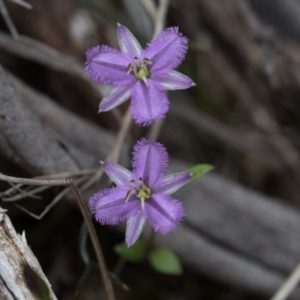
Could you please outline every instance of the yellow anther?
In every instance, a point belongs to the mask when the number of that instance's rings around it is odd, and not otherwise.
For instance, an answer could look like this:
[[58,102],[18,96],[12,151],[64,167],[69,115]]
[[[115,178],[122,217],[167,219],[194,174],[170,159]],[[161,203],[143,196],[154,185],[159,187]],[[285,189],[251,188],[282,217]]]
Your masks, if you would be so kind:
[[151,195],[151,189],[144,185],[144,182],[141,187],[136,188],[136,194],[137,198],[139,198],[141,200],[145,201],[149,199]]
[[138,79],[148,78],[149,74],[149,73],[146,66],[144,67],[142,67],[138,69],[137,76]]
[[[128,69],[127,73],[133,73],[136,79],[139,80],[143,80],[146,84],[148,78],[150,77],[150,74],[148,70],[147,65],[151,65],[152,64],[150,60],[144,58],[142,63],[135,62],[137,63],[131,63],[128,65]],[[137,60],[136,57],[135,60]]]

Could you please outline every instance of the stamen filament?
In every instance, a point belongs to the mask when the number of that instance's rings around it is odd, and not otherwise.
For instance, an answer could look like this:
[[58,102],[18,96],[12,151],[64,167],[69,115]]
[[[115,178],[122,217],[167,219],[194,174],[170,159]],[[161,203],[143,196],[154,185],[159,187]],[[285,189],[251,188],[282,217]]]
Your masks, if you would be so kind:
[[128,190],[126,194],[126,198],[125,203],[127,203],[132,193],[132,189]]
[[144,210],[145,204],[145,199],[143,198],[139,199],[141,200],[141,204],[142,210]]
[[148,82],[146,77],[142,77],[142,79],[147,87],[148,87]]
[[152,64],[152,63],[149,59],[145,58],[144,58],[142,62],[139,62],[138,58],[136,56],[134,59],[134,62],[129,64],[127,74],[133,73],[136,79],[139,80],[143,80],[146,85],[148,86],[147,80],[150,76],[149,70],[148,70],[147,66]]

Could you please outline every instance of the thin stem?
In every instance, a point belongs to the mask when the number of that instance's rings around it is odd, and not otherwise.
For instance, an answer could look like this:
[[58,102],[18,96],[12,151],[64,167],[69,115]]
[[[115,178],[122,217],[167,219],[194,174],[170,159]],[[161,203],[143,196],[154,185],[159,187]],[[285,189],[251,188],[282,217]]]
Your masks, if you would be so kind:
[[[31,212],[24,207],[18,204],[14,204],[15,206],[37,220],[41,220],[52,208],[53,207],[66,195],[69,190],[69,188],[66,188],[56,196],[51,202],[51,203],[46,206],[42,212],[38,215],[35,214]],[[17,199],[13,199],[14,201]]]
[[[31,189],[30,190],[28,193],[28,195],[25,195],[20,193],[15,195],[9,196],[12,193],[7,193],[7,191],[3,192],[5,193],[0,193],[0,197],[2,198],[3,202],[13,202],[21,200],[25,198],[29,197],[33,198],[33,196],[46,190],[51,187],[49,186],[39,186],[39,187]],[[13,191],[18,190],[16,189],[14,190],[7,190],[9,191]],[[40,196],[39,198],[41,198]]]
[[153,1],[145,0],[140,0],[140,1],[149,15],[151,17],[154,24],[156,23],[157,14],[156,13],[156,9]]
[[73,182],[74,181],[70,180],[70,186],[76,197],[78,201],[78,204],[81,211],[84,219],[86,223],[93,246],[95,250],[100,270],[102,274],[104,284],[107,292],[108,298],[110,300],[115,300],[116,298],[115,297],[113,288],[109,275],[106,265],[102,250],[94,227],[90,218],[90,216],[85,203],[80,194],[76,186]]
[[18,40],[19,38],[19,34],[14,24],[6,7],[3,1],[4,0],[0,0],[0,10],[6,24],[13,38],[13,39]]
[[164,122],[164,119],[161,119],[153,123],[153,125],[152,125],[149,133],[147,137],[148,140],[156,140],[158,137],[160,133],[162,126]]
[[287,299],[292,292],[296,287],[298,284],[300,280],[300,262],[297,267],[295,269],[286,280],[279,289],[276,293],[270,300],[283,300]]
[[[14,189],[20,193],[22,197],[23,198],[30,197],[34,199],[38,199],[38,200],[42,199],[42,197],[35,195],[32,191],[28,191],[24,190],[19,187],[19,184],[15,184],[10,182],[9,183],[12,187],[12,189]],[[1,197],[1,192],[0,195]]]
[[151,226],[151,230],[148,238],[146,244],[146,250],[148,254],[151,250],[152,249],[155,237],[155,233],[156,234],[152,227]]
[[19,5],[27,9],[32,9],[32,5],[22,0],[10,0],[10,1]]
[[[91,175],[97,172],[99,170],[97,169],[88,169],[84,170],[68,172],[67,172],[38,176],[34,179],[42,179],[47,178],[48,180],[54,178],[58,179],[59,178],[64,179],[62,178],[75,177],[85,175]],[[23,199],[25,195],[19,194],[20,195],[10,196],[16,191],[17,191],[22,187],[23,183],[20,183],[9,189],[5,191],[0,193],[0,198],[4,197],[3,201],[6,202],[11,202]],[[36,194],[48,188],[47,186],[43,186],[45,187],[40,187],[32,190],[28,193],[32,194]],[[5,178],[9,178],[10,177],[2,174]],[[7,182],[13,182],[8,180],[7,180]],[[18,181],[21,178],[17,178]],[[0,176],[1,178],[1,174],[0,172]]]
[[88,265],[87,264],[82,275],[75,289],[74,296],[73,294],[72,300],[76,300],[80,298],[81,295],[80,295],[82,291],[83,291],[86,284],[93,270],[93,265],[91,264]]
[[[168,6],[169,4],[169,0],[160,0],[159,3],[156,14],[155,26],[153,35],[153,39],[162,31],[165,26],[165,22]],[[148,140],[156,140],[159,135],[161,129],[164,122],[164,120],[163,119],[156,121],[151,127],[150,133],[147,137]]]
[[5,175],[2,173],[0,173],[0,180],[9,182],[14,183],[27,185],[46,186],[68,186],[70,183],[70,179],[50,179],[52,180],[46,179],[39,179],[19,178]]
[[153,38],[162,31],[165,26],[165,23],[167,11],[169,3],[169,0],[160,0],[159,3],[157,11],[157,15],[156,20],[154,31]]
[[112,150],[110,154],[111,154],[113,161],[116,162],[118,161],[120,156],[122,147],[124,143],[125,138],[131,126],[132,120],[130,112],[130,108],[129,107],[124,116],[121,127],[115,142]]
[[118,261],[113,270],[113,273],[117,276],[119,276],[121,272],[125,266],[126,262],[124,258],[120,257]]
[[[131,126],[131,122],[132,120],[130,112],[130,109],[128,109],[125,114],[115,142],[113,146],[105,160],[108,161],[118,162],[120,156],[122,147],[124,144],[125,139],[128,132]],[[100,168],[100,170],[81,188],[86,189],[92,185],[96,181],[100,181],[103,175],[103,168]]]

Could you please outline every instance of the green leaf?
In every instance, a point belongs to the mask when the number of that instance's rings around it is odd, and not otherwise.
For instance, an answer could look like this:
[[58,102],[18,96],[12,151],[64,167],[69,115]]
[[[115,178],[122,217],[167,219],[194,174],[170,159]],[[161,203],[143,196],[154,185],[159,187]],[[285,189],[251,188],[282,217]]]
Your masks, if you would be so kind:
[[189,183],[190,183],[196,180],[201,177],[205,174],[215,168],[211,165],[207,164],[199,164],[194,166],[189,169],[188,168],[188,172],[193,173],[192,177],[190,179]]
[[114,250],[115,252],[127,261],[132,262],[138,262],[142,261],[145,256],[146,250],[146,245],[144,241],[138,240],[135,244],[130,247],[127,246],[125,242],[121,243],[122,244],[115,245]]
[[179,260],[175,254],[170,250],[165,248],[157,248],[150,253],[149,258],[152,267],[157,271],[161,273],[172,275],[178,275],[182,274],[182,269],[181,264]]

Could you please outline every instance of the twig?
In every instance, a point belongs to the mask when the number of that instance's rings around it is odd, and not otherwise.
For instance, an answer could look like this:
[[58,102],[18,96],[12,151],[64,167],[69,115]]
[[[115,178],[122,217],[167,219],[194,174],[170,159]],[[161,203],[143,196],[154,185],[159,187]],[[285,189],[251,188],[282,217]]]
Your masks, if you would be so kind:
[[3,1],[4,0],[0,0],[0,11],[9,30],[14,40],[18,40],[19,38],[19,34],[13,22],[5,5]]
[[51,209],[52,208],[66,195],[69,190],[69,188],[66,188],[60,192],[51,202],[51,203],[47,205],[40,215],[37,215],[31,212],[22,206],[18,204],[15,204],[15,206],[29,215],[34,218],[38,220],[41,220]]
[[46,178],[57,178],[55,179],[62,178],[66,178],[79,176],[86,175],[91,175],[97,171],[97,169],[83,169],[85,170],[72,171],[57,173],[53,174],[49,174],[36,177],[37,178],[41,179]]
[[[12,189],[14,189],[18,191],[22,196],[22,197],[27,198],[25,197],[30,197],[34,199],[41,199],[41,197],[40,196],[36,196],[32,191],[26,191],[20,188],[19,185],[9,182],[9,183],[12,187]],[[1,198],[1,193],[0,196]]]
[[[0,46],[5,50],[18,56],[41,64],[54,70],[58,71],[63,72],[72,76],[78,77],[88,84],[96,93],[102,97],[102,94],[100,86],[86,75],[79,61],[68,55],[64,54],[53,48],[39,41],[26,36],[19,35],[17,40],[13,39],[7,34],[3,32],[0,32]],[[4,0],[0,0],[0,10],[1,8],[1,2]]]
[[70,179],[50,179],[52,180],[46,179],[39,179],[19,178],[5,175],[2,173],[0,173],[0,180],[13,183],[28,185],[45,186],[66,186],[70,184]]
[[169,3],[169,0],[160,0],[159,3],[158,9],[157,10],[157,14],[154,31],[153,38],[162,31],[165,26],[165,21],[168,7]]
[[27,9],[32,9],[32,5],[22,0],[10,0],[10,1],[19,5]]
[[[56,205],[67,193],[69,189],[67,188],[66,188],[62,190],[45,208],[40,215],[36,215],[31,213],[30,215],[39,220],[40,220]],[[84,180],[85,180],[84,178],[80,178],[79,180],[78,178],[77,184],[79,184]]]
[[156,9],[153,1],[152,0],[148,1],[150,0],[140,0],[140,1],[151,18],[152,18],[153,24],[156,24],[156,17],[157,19]]
[[[34,214],[22,206],[17,204],[14,205],[24,212],[25,212],[32,217],[38,220],[41,220],[56,204],[66,195],[69,190],[69,187],[67,187],[61,191],[44,209],[39,215]],[[78,184],[83,183],[81,182],[85,180],[83,177],[76,182]]]
[[[0,172],[0,180],[13,183],[30,185],[45,186],[69,186],[73,192],[78,202],[79,207],[81,211],[87,226],[96,254],[98,262],[103,278],[104,283],[108,296],[108,300],[115,300],[114,292],[113,289],[103,255],[100,244],[97,237],[96,232],[94,228],[91,220],[86,206],[77,188],[72,179],[56,179],[51,180],[47,179],[37,179],[19,178],[5,175]],[[59,197],[50,203],[46,208],[42,214],[47,213],[52,206],[62,198],[61,192]],[[27,213],[32,214],[23,207],[18,207]],[[62,192],[67,194],[67,188]]]
[[296,287],[298,284],[300,280],[300,262],[298,265],[279,289],[275,294],[270,300],[284,300],[288,298],[288,297]]
[[[48,178],[46,179],[57,178],[55,179],[62,178],[75,177],[85,175],[91,175],[97,172],[99,170],[97,169],[88,169],[84,170],[68,172],[63,172],[61,173],[44,175],[36,177],[36,179],[43,179]],[[10,195],[17,190],[22,187],[23,184],[18,184],[11,188],[1,193],[0,192],[0,197],[4,197]],[[10,202],[22,199],[24,198],[23,195],[15,195],[17,196],[8,197],[4,199],[3,198],[4,202]],[[45,186],[43,187],[37,188],[30,191],[31,194],[35,194],[40,192],[48,188],[49,187]]]
[[[2,193],[0,193],[0,199],[1,197],[4,202],[12,202],[20,200],[29,197],[33,197],[31,196],[39,193],[51,187],[49,186],[39,186],[39,187],[31,189],[29,195],[25,195],[20,193],[15,195],[9,196],[13,192],[18,191],[18,189],[16,188],[12,188]],[[19,184],[20,185],[16,185],[16,187],[23,186]]]
[[99,241],[94,227],[90,218],[90,216],[85,203],[80,194],[76,186],[71,179],[70,184],[70,186],[77,198],[79,207],[81,211],[85,221],[95,250],[99,265],[99,267],[101,271],[104,283],[107,292],[108,298],[110,300],[115,300],[115,297],[113,288],[105,262],[105,261]]

